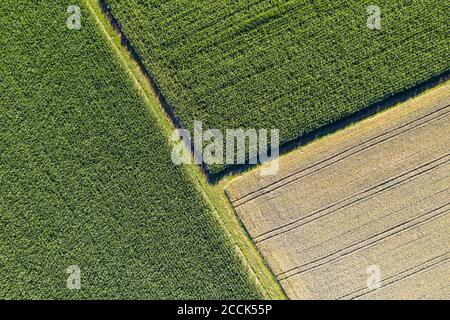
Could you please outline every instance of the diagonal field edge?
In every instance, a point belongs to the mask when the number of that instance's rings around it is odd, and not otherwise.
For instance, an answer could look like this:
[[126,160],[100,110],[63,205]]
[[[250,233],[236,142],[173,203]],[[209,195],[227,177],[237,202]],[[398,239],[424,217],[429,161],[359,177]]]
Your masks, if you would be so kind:
[[[388,97],[369,106],[344,117],[332,123],[323,126],[306,134],[301,135],[294,139],[284,142],[280,147],[280,156],[298,147],[306,144],[318,138],[337,131],[374,114],[385,109],[389,108],[398,103],[406,100],[438,84],[450,79],[450,69],[418,85],[406,89],[400,92],[394,92]],[[175,127],[181,129],[186,128],[179,117],[175,113],[173,107],[163,93],[155,78],[145,66],[141,57],[129,39],[125,34],[120,23],[113,14],[107,0],[98,0],[101,8],[111,24],[120,37],[123,46],[127,48],[143,73],[147,78],[161,105]],[[218,172],[212,172],[207,164],[203,162],[200,166],[209,183],[216,183],[226,176],[241,173],[249,170],[259,165],[247,164],[226,165]],[[187,146],[189,150],[194,150],[192,156],[196,158],[198,153],[195,149],[192,141]],[[253,159],[246,159],[250,162]]]

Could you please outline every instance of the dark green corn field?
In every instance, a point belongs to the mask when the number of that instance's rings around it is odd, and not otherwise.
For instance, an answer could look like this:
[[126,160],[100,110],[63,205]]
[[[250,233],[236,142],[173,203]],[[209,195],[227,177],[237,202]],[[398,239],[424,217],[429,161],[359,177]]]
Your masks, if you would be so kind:
[[[82,11],[82,30],[69,30],[66,25],[68,6],[74,3],[70,0],[33,1],[23,0],[3,0],[0,4],[0,157],[0,299],[85,298],[189,299],[218,298],[250,299],[260,297],[209,207],[201,196],[185,169],[173,165],[170,156],[171,149],[153,114],[140,96],[100,32],[84,2],[78,3]],[[68,290],[66,269],[72,265],[80,266],[81,274],[81,290]]]
[[[279,129],[282,143],[295,139],[444,73],[450,69],[450,40],[448,29],[450,23],[448,2],[440,0],[309,0],[146,0],[106,0],[128,38],[183,125],[191,130],[194,121],[203,121],[205,128],[231,129],[236,128]],[[381,11],[381,30],[372,30],[367,27],[368,5],[377,4]],[[221,171],[223,167],[212,167],[213,172]]]

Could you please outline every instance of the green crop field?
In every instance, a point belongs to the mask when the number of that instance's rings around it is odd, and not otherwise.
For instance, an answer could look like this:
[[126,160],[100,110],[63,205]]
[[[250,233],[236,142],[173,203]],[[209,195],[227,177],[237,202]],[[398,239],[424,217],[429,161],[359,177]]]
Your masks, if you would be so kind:
[[[195,120],[203,121],[205,128],[280,128],[281,142],[289,141],[442,74],[450,69],[448,26],[450,22],[448,12],[448,2],[440,0],[365,0],[220,0],[216,1],[204,0],[106,0],[128,38],[183,125],[191,130]],[[370,30],[367,26],[368,15],[367,6],[377,4],[381,10],[381,30]]]
[[[23,298],[35,299],[50,298],[224,298],[244,299],[260,297],[255,284],[250,280],[229,239],[224,234],[210,207],[199,193],[187,169],[174,166],[171,161],[168,138],[128,76],[118,58],[109,46],[84,1],[77,2],[82,11],[82,30],[69,30],[66,25],[68,6],[74,4],[74,0],[3,0],[0,4],[0,149],[0,299]],[[67,267],[77,264],[81,271],[81,290],[66,289]]]

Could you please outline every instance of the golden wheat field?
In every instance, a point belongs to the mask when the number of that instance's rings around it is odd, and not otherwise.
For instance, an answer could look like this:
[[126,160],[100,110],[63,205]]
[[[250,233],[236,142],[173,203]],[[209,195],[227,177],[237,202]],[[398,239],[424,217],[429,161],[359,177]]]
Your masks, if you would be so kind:
[[[450,166],[450,84],[446,83],[425,94],[328,137],[324,138],[280,158],[280,172],[275,176],[261,177],[258,169],[234,180],[227,186],[227,192],[240,218],[290,298],[297,299],[425,299],[450,298],[450,214],[449,170]],[[374,270],[379,278],[375,286],[371,285]]]

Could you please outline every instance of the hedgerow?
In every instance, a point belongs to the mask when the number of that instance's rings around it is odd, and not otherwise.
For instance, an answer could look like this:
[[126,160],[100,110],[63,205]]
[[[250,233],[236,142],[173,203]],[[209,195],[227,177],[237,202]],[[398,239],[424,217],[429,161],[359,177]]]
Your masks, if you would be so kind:
[[[213,217],[211,209],[205,202],[184,169],[173,165],[170,155],[171,149],[154,115],[145,104],[101,34],[84,3],[78,3],[82,11],[82,30],[69,30],[66,25],[68,6],[74,4],[72,0],[33,1],[23,0],[3,0],[0,4],[0,97],[0,299],[21,298],[135,298],[139,299],[190,298],[258,298],[259,294],[245,272],[232,247]],[[81,268],[81,290],[69,290],[66,286],[66,268],[73,264]]]
[[[106,0],[130,41],[184,126],[191,129],[195,120],[203,122],[206,129],[263,128],[281,130],[281,142],[290,141],[426,81],[449,70],[450,66],[448,27],[449,23],[448,4],[441,0],[376,0],[318,0],[314,1],[296,0],[164,0]],[[367,6],[377,4],[381,10],[381,30],[369,30]]]

